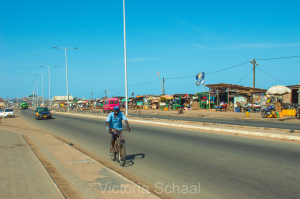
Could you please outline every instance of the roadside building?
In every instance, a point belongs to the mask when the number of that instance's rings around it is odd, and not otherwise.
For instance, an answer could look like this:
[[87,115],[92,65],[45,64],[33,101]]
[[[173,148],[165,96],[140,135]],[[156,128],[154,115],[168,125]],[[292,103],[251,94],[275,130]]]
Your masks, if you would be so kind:
[[0,107],[5,107],[5,102],[1,97],[0,100]]
[[289,103],[298,104],[300,101],[299,102],[300,95],[299,91],[300,87],[300,85],[292,85],[288,86],[285,87],[289,87],[287,88],[291,89],[292,92],[289,94],[287,94],[283,95],[283,103],[286,104],[284,103]]

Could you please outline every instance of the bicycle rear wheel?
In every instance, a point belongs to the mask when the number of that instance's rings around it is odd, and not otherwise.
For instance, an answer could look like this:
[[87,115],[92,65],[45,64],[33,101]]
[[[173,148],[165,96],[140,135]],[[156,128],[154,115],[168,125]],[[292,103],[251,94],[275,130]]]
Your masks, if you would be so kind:
[[119,148],[118,154],[119,156],[119,162],[121,166],[124,166],[126,162],[126,150],[125,145],[124,143],[120,143]]
[[[117,160],[116,159],[116,153],[114,152],[110,152],[110,156],[113,161]],[[111,144],[110,146],[110,151],[111,149]]]

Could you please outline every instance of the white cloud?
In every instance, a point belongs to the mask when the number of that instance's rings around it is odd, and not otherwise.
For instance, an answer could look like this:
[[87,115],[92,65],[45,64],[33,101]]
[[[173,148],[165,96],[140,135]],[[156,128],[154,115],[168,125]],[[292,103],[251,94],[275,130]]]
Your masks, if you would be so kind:
[[191,28],[191,29],[200,33],[204,33],[204,31],[202,31],[197,28],[193,26],[187,25],[185,21],[181,20],[176,20],[177,22],[186,27]]
[[264,48],[278,48],[287,47],[300,46],[300,43],[296,43],[280,44],[265,44],[253,43],[255,44],[247,43],[243,43],[245,44],[241,44],[225,45],[216,45],[209,46],[198,44],[191,44],[194,46],[199,48],[210,49],[216,49],[220,50],[225,49],[247,49]]

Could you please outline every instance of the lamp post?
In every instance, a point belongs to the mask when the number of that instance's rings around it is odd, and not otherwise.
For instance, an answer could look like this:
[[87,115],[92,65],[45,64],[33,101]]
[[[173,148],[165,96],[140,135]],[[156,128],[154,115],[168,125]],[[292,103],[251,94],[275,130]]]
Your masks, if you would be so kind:
[[34,81],[32,82],[36,82],[37,86],[37,91],[36,104],[36,108],[38,105],[38,82],[42,82],[40,81]]
[[126,115],[128,115],[128,93],[127,76],[127,62],[126,45],[126,25],[125,21],[126,23],[125,16],[125,0],[123,0],[123,16],[124,32],[124,54],[125,70],[125,91],[126,107]]
[[42,75],[42,103],[44,107],[44,102],[43,89],[43,75],[47,74],[49,73],[45,73],[41,74],[35,74],[38,75]]
[[66,78],[67,92],[67,99],[68,113],[69,111],[69,96],[68,81],[68,75],[67,60],[67,49],[78,49],[77,47],[73,48],[61,47],[54,47],[52,48],[59,49],[65,49],[65,53],[66,67]]
[[50,67],[59,67],[57,66],[40,66],[43,67],[48,67],[49,81],[49,95],[50,109],[51,110],[52,105],[51,96],[51,92],[50,79]]

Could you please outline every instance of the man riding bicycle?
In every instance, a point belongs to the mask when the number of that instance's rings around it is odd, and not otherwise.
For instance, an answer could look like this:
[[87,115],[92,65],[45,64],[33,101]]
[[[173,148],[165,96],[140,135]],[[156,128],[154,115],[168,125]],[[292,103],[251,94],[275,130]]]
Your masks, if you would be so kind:
[[107,120],[106,120],[108,132],[112,134],[111,145],[111,152],[113,153],[115,152],[114,145],[117,138],[118,135],[123,143],[125,142],[125,140],[122,131],[122,120],[124,120],[127,126],[128,131],[130,132],[131,128],[129,126],[128,120],[122,112],[120,112],[120,108],[117,106],[114,107],[114,112],[109,114]]

